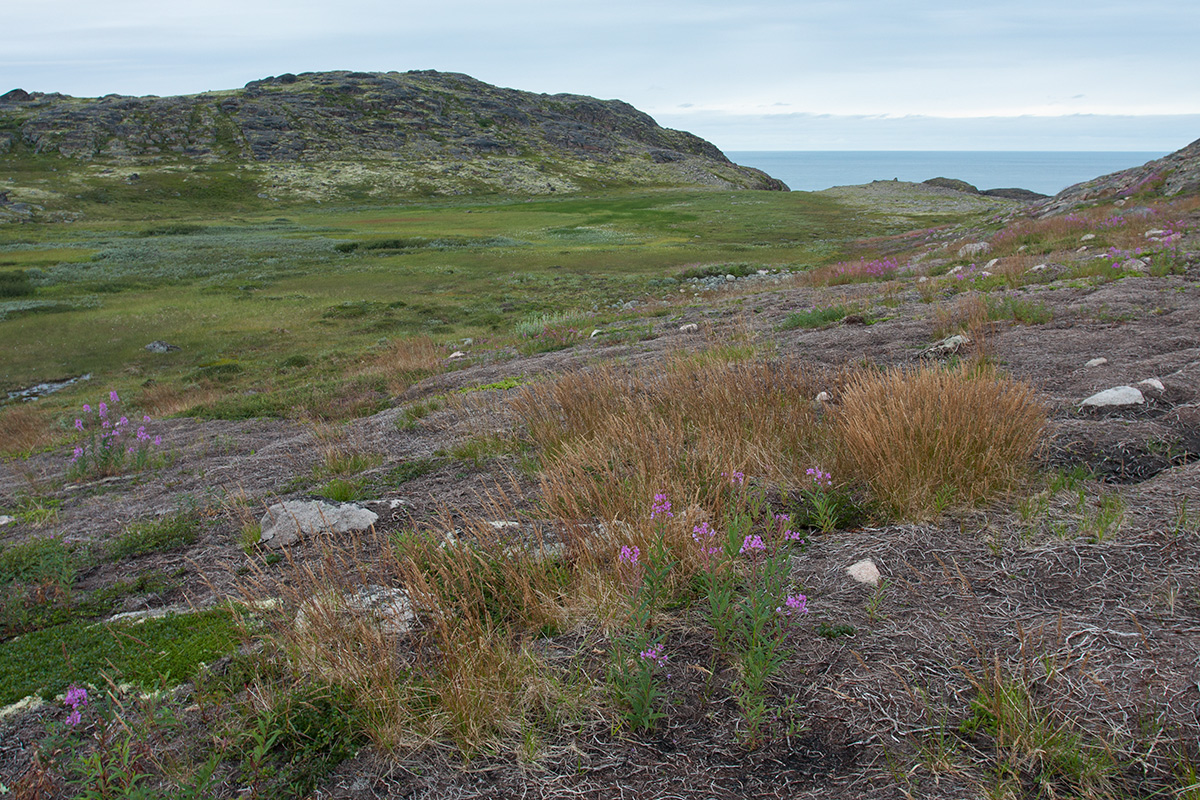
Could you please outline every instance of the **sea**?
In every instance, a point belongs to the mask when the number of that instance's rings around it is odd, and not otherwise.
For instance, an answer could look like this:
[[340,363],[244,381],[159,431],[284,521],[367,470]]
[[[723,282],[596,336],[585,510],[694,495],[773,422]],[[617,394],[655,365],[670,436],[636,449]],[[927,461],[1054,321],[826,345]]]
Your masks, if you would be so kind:
[[918,182],[937,177],[963,180],[982,190],[1001,188],[1021,188],[1052,196],[1071,185],[1135,166],[1165,156],[1166,152],[1095,151],[727,151],[726,155],[735,163],[760,169],[784,182],[792,190],[817,191],[835,186],[864,184],[877,180],[894,180]]

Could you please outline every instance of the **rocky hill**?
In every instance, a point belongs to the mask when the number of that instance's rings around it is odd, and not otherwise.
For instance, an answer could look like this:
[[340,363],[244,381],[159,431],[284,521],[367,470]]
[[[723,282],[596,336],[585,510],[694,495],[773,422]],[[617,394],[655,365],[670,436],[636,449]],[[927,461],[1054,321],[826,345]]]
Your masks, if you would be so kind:
[[1141,166],[1103,176],[1071,186],[1061,192],[1042,208],[1045,215],[1067,211],[1079,205],[1103,199],[1126,198],[1141,194],[1147,194],[1171,197],[1200,191],[1200,139],[1185,147],[1160,159],[1151,161]]
[[263,166],[273,173],[275,191],[294,181],[287,167],[354,164],[359,168],[319,177],[334,187],[386,175],[389,190],[453,193],[495,190],[537,193],[600,185],[672,184],[779,190],[787,187],[758,170],[733,165],[714,145],[689,133],[662,128],[651,117],[622,102],[568,94],[546,95],[495,87],[465,75],[430,71],[374,73],[336,71],[272,77],[251,82],[242,89],[173,97],[132,97],[113,95],[93,99],[13,90],[0,96],[0,163],[47,156],[116,168],[231,163]]

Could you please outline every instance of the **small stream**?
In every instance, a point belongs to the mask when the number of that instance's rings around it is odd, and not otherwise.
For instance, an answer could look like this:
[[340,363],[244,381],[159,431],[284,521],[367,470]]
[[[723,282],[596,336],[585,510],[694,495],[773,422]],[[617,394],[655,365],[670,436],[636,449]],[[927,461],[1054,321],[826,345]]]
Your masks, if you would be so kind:
[[86,381],[92,379],[92,373],[82,375],[60,381],[47,381],[28,388],[7,392],[7,402],[18,401],[33,401],[68,387],[80,381]]

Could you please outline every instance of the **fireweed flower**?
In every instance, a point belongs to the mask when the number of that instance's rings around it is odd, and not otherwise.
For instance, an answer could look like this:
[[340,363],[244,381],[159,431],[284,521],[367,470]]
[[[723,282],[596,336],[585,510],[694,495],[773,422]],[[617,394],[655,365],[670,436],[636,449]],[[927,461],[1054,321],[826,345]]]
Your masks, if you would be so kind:
[[619,556],[619,562],[633,566],[639,565],[640,551],[637,546],[622,546]]
[[744,554],[755,555],[766,550],[766,547],[760,535],[755,534],[745,536],[740,552]]
[[116,403],[120,402],[118,394],[116,390],[111,390],[109,396],[112,403]]
[[643,660],[649,662],[653,665],[661,667],[665,667],[668,660],[664,653],[664,647],[662,643],[657,643],[640,652],[639,655]]
[[816,486],[820,488],[829,488],[832,484],[830,473],[823,472],[818,468],[810,468],[806,471],[806,475],[810,477]]
[[731,485],[739,486],[744,485],[745,479],[744,473],[740,471],[735,471],[731,473],[722,472],[722,476],[728,479]]
[[107,413],[108,407],[104,402],[98,404],[97,410],[100,417],[105,417]]
[[75,726],[79,724],[81,720],[81,708],[86,707],[88,699],[87,691],[83,688],[73,684],[69,686],[64,698],[64,705],[72,709],[65,722],[71,726]]
[[668,518],[673,518],[673,514],[671,510],[671,503],[666,494],[655,494],[650,517],[654,519],[660,516],[664,516]]
[[776,612],[784,616],[789,616],[808,613],[807,604],[807,597],[801,593],[796,595],[790,595],[786,597],[784,605],[776,608]]
[[74,425],[75,429],[82,432],[84,429],[83,420],[77,418]]
[[801,534],[795,531],[789,529],[784,531],[783,536],[785,540],[799,542],[797,543],[803,544],[804,540],[801,538]]
[[703,522],[699,525],[694,527],[692,535],[693,541],[700,546],[700,553],[704,556],[704,560],[706,564],[710,561],[710,557],[720,552],[720,547],[714,545],[714,542],[716,534],[706,522]]

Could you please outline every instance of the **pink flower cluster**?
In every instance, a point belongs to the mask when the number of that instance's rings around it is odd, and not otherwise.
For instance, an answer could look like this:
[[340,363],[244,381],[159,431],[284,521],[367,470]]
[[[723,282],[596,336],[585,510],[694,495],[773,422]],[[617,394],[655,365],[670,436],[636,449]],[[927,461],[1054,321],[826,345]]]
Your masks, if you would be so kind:
[[673,518],[674,515],[671,510],[671,503],[666,494],[656,494],[654,497],[654,502],[652,506],[650,517],[652,519],[659,517]]
[[807,597],[801,594],[787,596],[783,606],[776,608],[776,612],[784,616],[790,616],[808,613],[807,602]]
[[81,709],[87,705],[88,699],[88,693],[85,689],[72,683],[68,688],[64,698],[64,705],[73,709],[66,719],[66,723],[71,726],[75,726],[79,724],[81,720]]
[[656,666],[665,667],[667,663],[668,659],[664,652],[664,647],[662,643],[656,643],[638,654],[644,660],[650,662]]

